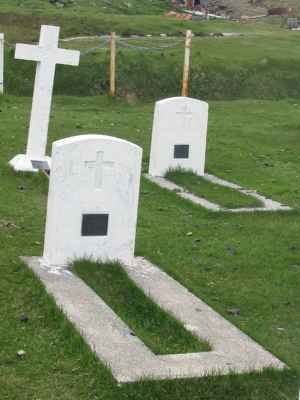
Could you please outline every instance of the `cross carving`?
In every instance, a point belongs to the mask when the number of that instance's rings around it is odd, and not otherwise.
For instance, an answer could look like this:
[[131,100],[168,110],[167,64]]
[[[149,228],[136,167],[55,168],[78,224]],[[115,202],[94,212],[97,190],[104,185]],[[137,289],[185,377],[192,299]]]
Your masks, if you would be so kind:
[[85,161],[85,167],[89,168],[90,169],[95,169],[95,181],[94,179],[96,189],[101,189],[103,182],[104,168],[113,168],[115,163],[110,161],[104,161],[104,152],[99,150],[96,154],[96,160],[92,161]]
[[182,116],[183,123],[183,127],[188,127],[190,124],[191,119],[193,114],[193,112],[189,111],[189,109],[188,105],[185,105],[182,109],[182,111],[177,111],[176,114]]

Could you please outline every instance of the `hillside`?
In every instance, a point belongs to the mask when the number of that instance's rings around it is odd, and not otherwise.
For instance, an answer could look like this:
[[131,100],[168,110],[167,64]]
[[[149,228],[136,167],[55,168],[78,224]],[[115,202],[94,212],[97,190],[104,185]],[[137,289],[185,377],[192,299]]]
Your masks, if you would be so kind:
[[227,14],[235,16],[248,15],[261,15],[266,14],[269,8],[278,7],[291,7],[298,12],[300,11],[300,7],[299,0],[237,0],[209,0],[209,6],[210,10],[214,12],[220,10],[225,10]]
[[1,0],[0,8],[0,12],[13,12],[24,13],[31,12],[37,14],[65,9],[71,14],[84,15],[91,13],[95,15],[98,13],[121,14],[162,14],[165,10],[169,8],[169,0],[85,0],[24,0],[21,2],[18,0]]
[[[0,12],[12,12],[20,14],[24,14],[31,13],[35,15],[54,13],[58,11],[77,16],[91,15],[96,16],[100,14],[133,15],[162,15],[164,12],[172,7],[171,0],[75,0],[24,0],[21,2],[18,0],[1,0]],[[209,7],[211,12],[222,11],[229,15],[236,17],[243,15],[259,15],[267,13],[268,8],[277,7],[293,7],[298,13],[300,10],[299,0],[209,0]]]

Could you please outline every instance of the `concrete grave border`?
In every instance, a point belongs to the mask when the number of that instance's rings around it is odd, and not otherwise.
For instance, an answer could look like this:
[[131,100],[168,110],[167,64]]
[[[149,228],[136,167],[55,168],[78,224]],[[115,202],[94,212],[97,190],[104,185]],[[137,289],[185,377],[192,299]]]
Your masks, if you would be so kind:
[[145,345],[96,293],[79,278],[66,268],[53,268],[43,265],[41,257],[22,257],[21,259],[30,267],[42,282],[49,294],[53,296],[57,304],[79,331],[86,341],[102,362],[110,368],[115,379],[120,383],[135,382],[142,379],[151,379],[155,380],[189,378],[198,378],[210,375],[225,375],[231,373],[246,373],[252,371],[261,371],[265,368],[285,369],[286,365],[254,341],[168,275],[145,259],[140,257],[134,259],[134,263],[130,266],[124,266],[129,276],[144,292],[148,296],[166,311],[176,317],[184,326],[188,330],[201,339],[209,342],[212,350],[207,352],[165,355],[155,355]]
[[257,199],[262,202],[263,206],[261,207],[244,207],[235,209],[223,207],[204,198],[187,191],[181,186],[163,177],[153,176],[147,174],[143,175],[149,180],[162,188],[175,192],[179,196],[205,208],[211,211],[220,212],[240,213],[241,212],[247,213],[251,212],[292,211],[292,208],[271,199],[269,199],[253,190],[246,189],[234,183],[222,179],[211,174],[205,173],[202,178],[214,184],[235,190],[240,193]]

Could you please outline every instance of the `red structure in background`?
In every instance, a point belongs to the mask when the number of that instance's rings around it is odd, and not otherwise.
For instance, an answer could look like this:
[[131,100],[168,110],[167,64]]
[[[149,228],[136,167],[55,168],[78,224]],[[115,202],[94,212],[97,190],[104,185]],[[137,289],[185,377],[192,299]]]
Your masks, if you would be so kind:
[[290,17],[294,16],[294,10],[291,8],[280,7],[278,8],[272,8],[268,10],[268,15],[282,16],[286,16]]
[[195,10],[206,11],[207,7],[208,0],[185,0],[185,7],[189,9]]

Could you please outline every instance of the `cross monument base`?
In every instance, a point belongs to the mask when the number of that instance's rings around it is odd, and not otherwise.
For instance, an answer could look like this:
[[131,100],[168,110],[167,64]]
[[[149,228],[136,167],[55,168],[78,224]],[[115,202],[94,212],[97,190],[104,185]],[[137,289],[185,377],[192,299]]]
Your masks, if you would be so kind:
[[51,158],[47,156],[42,157],[38,157],[30,156],[26,154],[19,154],[9,161],[9,165],[16,171],[29,172],[38,172],[38,169],[34,168],[32,164],[32,161],[39,161],[48,163],[49,167],[51,166]]

